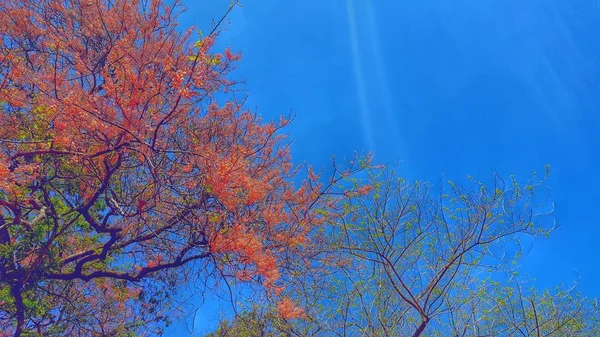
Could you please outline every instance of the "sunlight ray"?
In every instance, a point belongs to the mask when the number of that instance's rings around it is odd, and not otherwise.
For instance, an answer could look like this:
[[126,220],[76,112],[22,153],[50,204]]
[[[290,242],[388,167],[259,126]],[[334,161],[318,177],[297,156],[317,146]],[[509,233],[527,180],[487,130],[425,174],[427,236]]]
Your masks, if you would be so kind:
[[365,9],[368,38],[370,42],[371,46],[377,83],[378,90],[383,104],[384,116],[389,133],[388,143],[392,144],[393,152],[397,155],[405,154],[406,147],[403,140],[399,134],[398,118],[394,111],[397,111],[393,105],[392,98],[389,86],[389,80],[380,42],[380,36],[377,29],[375,13],[371,2],[365,2]]
[[356,17],[352,0],[347,0],[347,8],[348,22],[350,37],[353,65],[357,90],[360,112],[363,137],[365,139],[368,151],[375,151],[375,144],[373,136],[373,131],[372,122],[370,116],[370,111],[363,73],[361,57],[357,31]]

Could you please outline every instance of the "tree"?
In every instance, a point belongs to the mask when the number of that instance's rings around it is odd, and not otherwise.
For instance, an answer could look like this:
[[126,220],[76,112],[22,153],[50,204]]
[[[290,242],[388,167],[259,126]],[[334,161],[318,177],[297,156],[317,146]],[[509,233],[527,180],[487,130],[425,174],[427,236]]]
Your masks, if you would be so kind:
[[[563,284],[552,290],[538,291],[534,288],[526,289],[521,281],[511,278],[505,282],[491,281],[483,282],[469,301],[447,312],[447,317],[431,326],[422,334],[429,336],[473,337],[504,336],[510,337],[529,336],[563,337],[572,336],[598,336],[600,332],[600,318],[597,300],[591,300],[574,291],[574,287],[566,288]],[[204,337],[255,336],[352,336],[358,333],[362,336],[411,336],[412,331],[397,326],[401,321],[392,317],[400,318],[402,314],[395,311],[394,299],[381,297],[386,293],[379,288],[369,290],[352,288],[361,304],[357,307],[347,296],[336,299],[345,304],[346,311],[337,311],[335,316],[329,316],[327,321],[313,321],[285,320],[269,312],[265,313],[256,309],[236,316],[233,321],[222,320],[215,331]],[[371,321],[371,326],[366,329],[363,325],[365,321]]]
[[312,238],[313,260],[306,259],[290,266],[300,278],[290,278],[284,294],[296,300],[305,311],[305,319],[291,322],[296,336],[594,336],[598,330],[598,308],[587,299],[570,290],[559,287],[553,292],[522,289],[523,280],[516,276],[519,258],[522,254],[521,242],[527,237],[547,236],[555,226],[551,216],[552,206],[543,190],[543,181],[534,174],[528,182],[520,184],[512,177],[506,180],[494,173],[489,185],[471,179],[469,183],[440,182],[436,190],[431,183],[406,181],[396,176],[392,170],[368,170],[368,176],[364,181],[353,177],[345,181],[363,194],[346,193],[346,202],[335,208],[323,209],[331,220],[331,226],[317,231],[319,237]]
[[8,0],[0,2],[0,143],[0,327],[1,335],[86,336],[119,336],[157,333],[169,316],[166,305],[174,288],[193,277],[205,281],[210,276],[257,280],[277,294],[280,290],[283,257],[294,253],[306,238],[306,234],[321,223],[322,216],[315,211],[326,191],[313,173],[296,188],[291,182],[297,171],[291,164],[288,146],[277,132],[289,122],[265,123],[235,100],[235,84],[227,76],[240,56],[227,49],[222,53],[212,53],[216,30],[190,43],[191,29],[182,35],[176,29],[179,3],[169,7],[160,0],[35,0]]
[[288,337],[292,336],[290,332],[290,327],[276,312],[272,311],[265,312],[264,309],[255,305],[250,311],[242,313],[236,316],[234,320],[230,322],[226,320],[221,321],[217,329],[213,332],[205,335],[205,337]]
[[453,312],[446,328],[452,332],[451,336],[546,336],[551,337],[574,336],[597,336],[600,332],[600,318],[597,302],[581,295],[574,290],[575,286],[567,288],[563,285],[555,287],[553,290],[547,289],[541,292],[532,287],[526,288],[524,282],[513,277],[503,283],[491,281],[483,283],[475,298],[464,306],[460,311]]

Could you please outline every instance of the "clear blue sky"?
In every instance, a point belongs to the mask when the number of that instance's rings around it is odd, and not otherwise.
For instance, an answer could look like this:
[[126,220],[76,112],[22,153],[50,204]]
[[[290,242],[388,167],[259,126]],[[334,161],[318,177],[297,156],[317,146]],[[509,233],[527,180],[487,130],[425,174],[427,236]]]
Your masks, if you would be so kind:
[[[254,108],[268,120],[292,111],[297,119],[287,130],[293,140],[293,156],[297,163],[307,162],[319,167],[327,166],[330,156],[351,156],[355,150],[373,151],[377,163],[401,161],[400,172],[408,179],[438,179],[443,171],[448,178],[460,180],[468,174],[484,180],[492,168],[505,175],[514,174],[525,179],[532,170],[543,171],[545,163],[552,166],[551,184],[556,220],[561,226],[549,240],[538,241],[523,263],[523,271],[536,278],[540,286],[549,286],[580,277],[578,289],[590,296],[600,296],[600,228],[596,213],[600,200],[600,3],[594,0],[432,0],[410,1],[382,0],[248,0],[233,11],[218,44],[243,53],[244,57],[232,77],[245,80],[249,95],[248,106]],[[219,18],[227,9],[229,0],[197,1],[184,1],[189,10],[181,17],[182,28],[193,25],[208,31],[211,18]],[[215,305],[211,302],[199,310],[198,324],[215,324]],[[170,331],[174,337],[187,331],[179,326]]]

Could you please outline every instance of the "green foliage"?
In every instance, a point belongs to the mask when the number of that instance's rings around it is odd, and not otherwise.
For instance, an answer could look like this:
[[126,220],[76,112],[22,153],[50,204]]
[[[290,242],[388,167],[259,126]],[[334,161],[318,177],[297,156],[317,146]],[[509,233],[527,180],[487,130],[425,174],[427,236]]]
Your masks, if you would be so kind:
[[220,322],[218,328],[213,332],[204,335],[204,337],[287,337],[292,336],[289,323],[277,317],[276,313],[272,311],[264,312],[258,307],[254,307],[252,310],[239,314],[233,321],[224,320]]
[[[296,300],[307,312],[307,320],[294,322],[294,330],[301,336],[437,336],[546,336],[550,337],[583,336],[598,336],[598,309],[584,297],[570,290],[559,288],[554,291],[524,291],[516,267],[523,254],[519,243],[524,236],[545,237],[554,229],[548,201],[544,201],[544,178],[540,179],[535,173],[524,184],[512,176],[506,180],[494,173],[489,183],[483,183],[469,176],[466,184],[450,181],[441,186],[426,182],[409,182],[396,176],[393,171],[368,169],[366,179],[351,177],[340,184],[356,191],[370,185],[369,193],[348,193],[338,212],[329,211],[331,227],[319,233],[321,239],[311,254],[320,258],[317,273],[314,266],[296,265],[294,271],[303,277],[291,280],[286,294]],[[510,278],[508,284],[488,280]]]

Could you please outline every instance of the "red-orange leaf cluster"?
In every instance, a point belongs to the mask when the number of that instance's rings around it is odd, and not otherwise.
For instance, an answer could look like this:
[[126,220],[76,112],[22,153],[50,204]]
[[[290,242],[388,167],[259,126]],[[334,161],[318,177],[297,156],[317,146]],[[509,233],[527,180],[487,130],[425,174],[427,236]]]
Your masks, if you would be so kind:
[[280,317],[287,319],[291,319],[300,318],[304,316],[304,312],[301,308],[297,307],[295,303],[290,299],[288,297],[284,297],[277,305],[277,311]]
[[[29,331],[67,335],[116,335],[152,328],[152,323],[165,317],[156,310],[161,298],[168,298],[169,290],[190,276],[206,277],[206,271],[218,270],[247,279],[261,279],[267,287],[274,288],[280,275],[281,254],[292,252],[306,242],[305,234],[321,221],[313,209],[323,192],[314,174],[298,189],[290,181],[295,175],[287,147],[276,131],[288,123],[284,118],[279,123],[265,123],[232,99],[235,86],[226,76],[240,56],[226,49],[223,55],[211,52],[216,36],[213,32],[193,43],[189,32],[181,35],[176,28],[178,6],[166,6],[162,1],[118,0],[5,0],[0,3],[0,196],[0,294],[6,294],[0,312],[0,330],[11,331],[17,336]],[[298,316],[298,311],[284,301],[280,310],[288,317]],[[115,307],[128,306],[127,315],[112,315]]]

